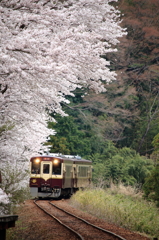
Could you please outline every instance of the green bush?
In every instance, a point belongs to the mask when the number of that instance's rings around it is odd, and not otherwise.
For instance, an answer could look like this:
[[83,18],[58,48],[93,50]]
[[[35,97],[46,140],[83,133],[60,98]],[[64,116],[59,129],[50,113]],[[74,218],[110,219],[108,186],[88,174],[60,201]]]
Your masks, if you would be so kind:
[[150,200],[152,200],[156,202],[158,207],[159,207],[159,165],[157,165],[154,170],[153,170],[151,174],[146,180],[145,184],[143,186],[144,193],[144,197]]
[[145,180],[145,179],[150,173],[154,167],[154,164],[152,160],[148,159],[145,157],[139,155],[135,150],[125,147],[121,149],[119,149],[115,148],[113,144],[108,146],[103,154],[94,154],[92,158],[90,157],[89,159],[93,160],[93,165],[94,169],[93,176],[93,181],[95,184],[98,183],[98,178],[105,180],[106,183],[107,181],[107,186],[108,186],[113,182],[114,184],[118,184],[121,182],[126,185],[138,186],[139,187],[144,184]]

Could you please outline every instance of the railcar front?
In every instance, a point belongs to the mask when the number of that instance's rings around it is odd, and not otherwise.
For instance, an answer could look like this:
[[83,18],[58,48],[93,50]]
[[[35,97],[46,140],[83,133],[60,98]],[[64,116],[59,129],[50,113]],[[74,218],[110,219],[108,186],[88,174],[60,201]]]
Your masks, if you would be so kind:
[[40,198],[49,197],[58,198],[59,196],[60,198],[63,181],[63,159],[59,157],[40,156],[31,158],[30,163],[30,174],[31,172],[30,179],[30,190],[32,197]]

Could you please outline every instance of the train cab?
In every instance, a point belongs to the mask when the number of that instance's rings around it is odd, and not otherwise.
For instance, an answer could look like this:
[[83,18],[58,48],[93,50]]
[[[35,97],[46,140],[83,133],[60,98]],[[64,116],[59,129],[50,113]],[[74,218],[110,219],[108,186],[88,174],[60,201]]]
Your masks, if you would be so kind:
[[47,195],[52,197],[56,197],[60,196],[61,192],[62,184],[62,159],[58,158],[48,157],[35,157],[31,159],[30,164],[30,173],[31,171],[30,180],[30,187],[31,195],[34,197],[44,197]]

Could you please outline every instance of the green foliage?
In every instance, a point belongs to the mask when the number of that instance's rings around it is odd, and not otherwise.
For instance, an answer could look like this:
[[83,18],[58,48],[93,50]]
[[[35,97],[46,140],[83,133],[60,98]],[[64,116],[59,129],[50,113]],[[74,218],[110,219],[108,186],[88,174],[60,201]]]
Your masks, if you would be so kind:
[[143,188],[145,195],[145,196],[147,199],[156,201],[158,208],[159,206],[159,165],[157,165],[153,171],[152,170],[151,174],[146,180],[145,185],[144,183]]
[[159,150],[159,132],[154,138],[152,142],[153,147],[154,145],[155,152],[158,152]]
[[105,165],[103,163],[100,163],[93,165],[93,171],[92,175],[93,179],[93,183],[99,186],[100,184],[100,188],[102,185],[102,187],[106,187],[109,182],[107,183],[104,177],[105,173]]
[[128,68],[135,69],[141,68],[145,65],[142,63],[134,63],[130,65],[129,64]]
[[131,159],[129,163],[128,165],[127,163],[128,174],[133,177],[134,177],[138,185],[139,184],[143,184],[147,175],[150,174],[151,171],[153,167],[153,162],[148,159],[147,159],[143,157],[139,156],[139,154],[137,154],[136,157]]
[[109,163],[105,166],[105,177],[111,184],[111,180],[114,183],[118,183],[122,177],[123,173],[122,165],[120,163],[120,159],[122,159],[122,157],[121,157],[117,155],[115,156],[111,159],[110,159]]
[[[122,182],[126,185],[136,185],[139,187],[145,182],[145,178],[149,175],[153,168],[153,161],[141,156],[138,154],[133,150],[125,147],[125,148],[120,149],[115,148],[112,144],[112,149],[116,149],[116,151],[111,151],[111,149],[107,149],[106,154],[105,156],[104,152],[102,155],[96,154],[93,156],[94,170],[93,179],[94,183],[98,183],[98,178],[102,179],[106,182],[106,186],[110,186],[112,182],[118,185],[121,181]],[[109,153],[111,152],[112,154]]]
[[55,135],[51,135],[49,140],[46,144],[45,142],[45,145],[48,145],[50,149],[50,152],[53,153],[57,153],[70,154],[70,150],[67,147],[68,143],[66,138],[62,137],[59,137]]
[[[117,146],[120,147],[124,146],[128,146],[134,149],[138,152],[143,155],[147,154],[145,153],[151,154],[153,150],[153,146],[152,142],[154,138],[158,133],[159,132],[158,117],[158,113],[157,115],[158,110],[157,101],[155,102],[153,98],[151,99],[144,99],[148,96],[140,96],[139,103],[140,117],[131,125],[131,129],[130,127],[126,127],[123,132],[123,134],[125,138],[117,143]],[[142,87],[146,88],[146,84]],[[143,91],[143,90],[144,89],[140,90]]]
[[66,117],[62,117],[58,115],[55,116],[57,123],[49,123],[49,127],[54,129],[58,133],[54,136],[50,136],[50,138],[46,144],[51,146],[50,147],[50,152],[59,152],[63,154],[81,155],[82,156],[89,155],[91,152],[90,140],[91,136],[90,132],[89,132],[85,130],[80,130],[74,120],[72,116]]
[[72,116],[64,117],[58,115],[54,116],[57,121],[56,123],[52,122],[49,123],[49,127],[53,128],[57,133],[55,136],[50,136],[49,140],[46,144],[50,146],[50,152],[59,152],[64,154],[79,155],[90,160],[92,160],[94,169],[93,176],[93,182],[97,184],[99,180],[104,181],[106,186],[110,186],[111,182],[118,184],[122,182],[126,185],[136,185],[139,187],[144,183],[145,179],[153,168],[153,162],[144,157],[142,157],[134,150],[126,147],[120,148],[115,147],[115,144],[111,141],[103,139],[100,133],[96,134],[95,130],[93,129],[92,125],[87,124],[76,114],[76,118]]

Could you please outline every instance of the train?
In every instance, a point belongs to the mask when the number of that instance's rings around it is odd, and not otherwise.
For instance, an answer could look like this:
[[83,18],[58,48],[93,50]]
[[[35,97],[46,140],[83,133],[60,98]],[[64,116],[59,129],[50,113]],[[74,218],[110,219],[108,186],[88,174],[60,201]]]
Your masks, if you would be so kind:
[[87,187],[91,184],[92,176],[92,162],[89,160],[85,160],[78,156],[65,155],[57,154],[48,155],[42,156],[43,155],[32,157],[30,160],[30,182],[29,184],[31,196],[34,198],[42,199],[43,198],[54,198],[69,197],[74,193],[81,188],[82,189]]

